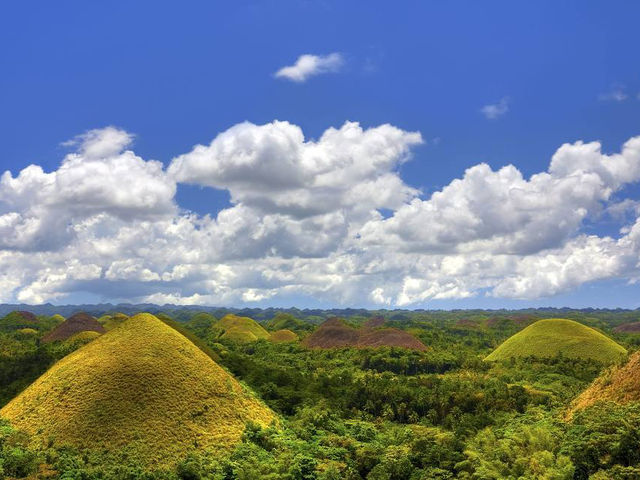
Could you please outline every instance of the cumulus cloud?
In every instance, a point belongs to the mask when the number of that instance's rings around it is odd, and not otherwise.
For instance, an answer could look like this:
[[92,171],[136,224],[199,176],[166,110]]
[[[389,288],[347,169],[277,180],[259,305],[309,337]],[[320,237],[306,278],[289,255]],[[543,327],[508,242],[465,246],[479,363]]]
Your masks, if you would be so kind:
[[383,125],[365,130],[356,122],[346,122],[340,129],[328,128],[318,141],[306,140],[300,127],[286,122],[276,122],[259,126],[249,123],[239,124],[220,134],[208,146],[198,145],[190,152],[175,158],[168,169],[169,175],[178,182],[199,184],[230,191],[232,203],[248,205],[257,210],[289,214],[298,217],[305,217],[342,210],[348,213],[379,208],[395,209],[417,194],[416,190],[406,185],[396,173],[396,168],[408,159],[411,147],[422,143],[422,136],[416,132],[406,132],[390,125]]
[[439,253],[483,251],[524,255],[562,246],[567,239],[576,234],[583,221],[599,213],[613,194],[623,186],[640,180],[640,136],[626,142],[620,154],[604,155],[598,142],[565,144],[553,155],[548,172],[539,173],[526,180],[513,164],[494,171],[487,164],[480,164],[468,169],[461,179],[457,179],[426,200],[417,198],[397,209],[392,217],[382,221],[372,221],[363,227],[361,233],[363,242],[397,248],[407,252]]
[[109,127],[104,129],[90,131],[76,139],[78,150],[66,156],[56,171],[47,174],[40,166],[32,165],[25,168],[15,177],[7,170],[0,178],[0,248],[31,249],[45,249],[56,248],[62,242],[68,241],[73,234],[74,224],[97,214],[106,214],[119,218],[128,219],[172,214],[176,209],[173,199],[176,189],[175,181],[166,176],[161,162],[144,160],[125,148],[131,141],[131,135],[123,131]]
[[339,71],[344,64],[344,57],[339,53],[332,53],[327,55],[318,55],[306,54],[299,56],[294,65],[284,67],[278,70],[274,75],[278,78],[283,78],[300,83],[304,82],[310,77],[325,73],[330,73]]
[[[160,162],[143,159],[131,151],[132,134],[116,128],[93,130],[73,139],[75,151],[65,156],[56,170],[49,172],[34,164],[14,175],[7,171],[0,179],[0,300],[29,302],[62,301],[79,290],[110,300],[219,304],[244,304],[280,298],[310,297],[327,304],[409,306],[436,300],[486,296],[533,299],[557,294],[590,282],[609,278],[639,279],[640,227],[638,200],[624,197],[625,187],[640,180],[640,136],[629,139],[618,153],[604,153],[599,142],[577,142],[561,145],[550,160],[547,170],[525,178],[513,164],[495,170],[484,164],[475,165],[436,193],[426,196],[403,180],[397,170],[423,141],[420,134],[388,125],[365,128],[353,121],[325,131],[318,139],[308,139],[298,125],[276,121],[261,126],[243,122],[172,160],[165,169]],[[232,204],[212,216],[181,211],[175,200],[176,184],[189,183],[229,191]],[[585,225],[597,223],[603,216],[621,223],[617,238],[586,234]]]
[[492,120],[497,119],[505,115],[509,110],[509,104],[510,102],[508,97],[504,97],[494,104],[488,104],[484,106],[480,109],[481,113],[488,119]]

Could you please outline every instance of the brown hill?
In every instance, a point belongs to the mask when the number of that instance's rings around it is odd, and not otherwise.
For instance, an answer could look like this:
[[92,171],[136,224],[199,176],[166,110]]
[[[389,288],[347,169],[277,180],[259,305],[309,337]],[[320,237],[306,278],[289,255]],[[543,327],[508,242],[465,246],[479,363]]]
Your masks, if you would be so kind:
[[621,366],[614,367],[604,372],[581,394],[574,400],[570,411],[570,415],[575,411],[583,409],[601,401],[610,401],[618,403],[624,403],[640,401],[640,352],[635,352],[629,359],[627,363]]
[[365,348],[370,347],[398,347],[422,351],[426,350],[426,346],[418,339],[409,333],[399,329],[393,328],[382,328],[369,331],[361,332],[357,346]]
[[324,349],[348,347],[363,348],[388,347],[399,347],[418,350],[422,351],[426,350],[426,346],[412,335],[404,331],[394,328],[379,328],[375,329],[369,328],[356,329],[347,325],[341,320],[337,318],[331,318],[325,322],[311,335],[303,343],[310,348],[317,348]]
[[614,332],[619,333],[640,333],[640,322],[634,322],[632,323],[624,324],[617,327],[613,329]]
[[33,323],[38,323],[38,319],[37,318],[32,312],[26,311],[17,311],[16,313],[22,317],[26,322]]
[[534,315],[528,314],[519,314],[515,315],[500,317],[492,317],[486,320],[486,327],[492,328],[501,327],[506,322],[512,323],[516,326],[521,327],[527,326],[540,318]]
[[104,327],[93,317],[83,312],[79,312],[70,317],[42,338],[42,343],[47,343],[55,341],[65,340],[80,332],[87,331],[92,331],[100,333],[105,333],[106,331]]
[[370,328],[378,328],[383,327],[386,321],[383,317],[379,316],[374,316],[367,320],[363,325],[363,327]]
[[311,348],[331,348],[348,347],[357,345],[359,337],[359,331],[346,325],[342,320],[335,317],[327,320],[311,335],[305,340],[304,344]]
[[481,324],[477,321],[476,321],[469,319],[464,318],[456,321],[455,326],[455,327],[462,328],[469,328],[476,329],[481,327]]

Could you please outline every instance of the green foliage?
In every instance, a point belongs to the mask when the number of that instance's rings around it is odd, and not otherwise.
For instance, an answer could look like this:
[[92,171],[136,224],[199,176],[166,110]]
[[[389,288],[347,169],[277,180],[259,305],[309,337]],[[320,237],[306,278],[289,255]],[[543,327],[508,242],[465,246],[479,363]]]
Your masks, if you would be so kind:
[[[225,333],[236,325],[260,332],[263,327],[249,318],[226,325],[215,320],[230,312],[219,309],[211,313],[174,310],[161,315],[163,323],[192,342],[173,347],[166,343],[151,355],[146,349],[150,333],[143,334],[135,349],[122,348],[101,356],[104,369],[112,369],[127,356],[148,355],[159,370],[187,375],[192,369],[162,356],[178,350],[195,356],[204,352],[251,389],[281,417],[277,426],[255,420],[238,426],[236,444],[222,451],[193,441],[172,462],[152,462],[133,444],[101,449],[68,448],[50,439],[43,442],[35,429],[29,434],[0,422],[0,463],[6,475],[34,477],[38,468],[52,479],[105,480],[187,480],[270,479],[365,480],[540,479],[615,480],[640,478],[640,403],[619,404],[599,403],[575,414],[571,421],[564,420],[569,404],[604,370],[601,360],[565,355],[511,357],[498,362],[482,361],[495,347],[540,318],[550,316],[544,311],[367,312],[362,310],[335,312],[293,310],[286,312],[247,310],[235,314],[255,318],[272,330],[289,329],[305,337],[329,316],[344,315],[350,324],[361,325],[374,314],[384,316],[386,325],[406,330],[430,347],[424,352],[395,348],[309,350],[295,342],[243,341]],[[74,353],[69,341],[43,346],[37,340],[47,329],[33,326],[37,334],[10,329],[0,335],[0,395],[8,399],[57,362],[59,366],[116,332],[120,326]],[[166,433],[156,425],[174,420],[193,405],[198,382],[186,393],[172,392],[167,405],[145,410],[154,423],[144,440],[157,450]],[[607,332],[614,326],[636,320],[626,311],[566,311],[561,315]],[[133,409],[100,407],[110,438],[135,425],[145,403],[132,403]],[[222,400],[215,410],[237,414],[233,396]],[[633,347],[637,335],[617,334],[615,338],[626,347]],[[145,369],[131,369],[138,373],[138,384],[149,383]],[[183,442],[185,434],[171,427],[172,441]],[[56,413],[38,416],[40,429]],[[201,418],[197,410],[194,417],[180,420],[183,425]],[[94,429],[83,436],[97,436],[101,429]],[[118,399],[126,395],[118,387]]]

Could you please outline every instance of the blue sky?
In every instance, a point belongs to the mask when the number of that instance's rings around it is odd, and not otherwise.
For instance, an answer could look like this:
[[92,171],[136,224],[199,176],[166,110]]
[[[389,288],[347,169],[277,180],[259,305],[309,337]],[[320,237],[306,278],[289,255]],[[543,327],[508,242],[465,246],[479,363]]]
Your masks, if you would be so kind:
[[[161,161],[166,166],[197,144],[209,144],[216,135],[246,120],[259,126],[279,119],[300,127],[307,139],[318,140],[329,127],[339,128],[347,121],[358,122],[364,130],[387,123],[405,132],[419,132],[424,142],[410,146],[411,160],[395,162],[392,170],[425,201],[473,166],[484,162],[495,170],[512,163],[525,178],[548,169],[551,157],[563,143],[601,141],[603,153],[619,152],[622,144],[640,133],[640,63],[635,60],[639,42],[635,33],[640,6],[637,2],[300,2],[142,2],[15,2],[4,6],[0,21],[0,93],[2,144],[0,167],[15,176],[30,164],[40,165],[46,173],[55,171],[72,148],[60,144],[84,132],[113,125],[133,135],[132,148],[141,159]],[[52,270],[62,275],[72,259],[68,253],[45,273],[32,265],[39,254],[53,249],[19,242],[5,247],[24,256],[22,264],[11,266],[24,277],[5,286],[12,292],[4,301],[156,300],[189,298],[195,302],[270,305],[372,305],[372,284],[387,282],[384,273],[363,285],[345,287],[351,294],[343,296],[316,287],[248,280],[224,287],[224,295],[210,295],[211,284],[197,282],[215,274],[201,272],[185,284],[158,285],[155,280],[110,277],[112,282],[132,281],[132,296],[109,285],[107,273],[115,258],[95,260],[96,271],[52,286]],[[411,303],[396,302],[403,282],[421,272],[399,274],[407,258],[394,267],[397,285],[389,287],[390,306],[449,307],[554,305],[639,307],[638,288],[626,284],[637,275],[628,258],[636,253],[624,253],[624,265],[552,288],[540,288],[540,296],[485,295],[497,285],[480,274],[474,285],[458,286],[464,294],[414,295]],[[222,210],[233,207],[228,188],[216,180],[199,182],[186,173],[171,201],[181,210],[213,218]],[[273,75],[283,67],[293,65],[301,54],[326,55],[336,52],[342,57],[341,67],[298,83]],[[559,234],[564,240],[544,247],[558,249],[582,235],[622,237],[618,230],[636,218],[613,219],[591,212],[574,229]],[[639,197],[636,178],[617,182],[612,194],[599,201],[603,209],[625,198],[632,202]],[[180,262],[153,266],[129,250],[122,258],[161,277]],[[44,225],[39,237],[50,235],[49,229],[84,224],[99,210],[68,216],[64,225]],[[506,112],[489,120],[481,108],[502,102]],[[40,207],[29,205],[29,212],[7,205],[1,211],[33,218]],[[343,257],[354,247],[342,245],[313,255]],[[126,223],[140,220],[114,213],[108,205],[102,210]],[[398,208],[376,207],[387,218]],[[229,264],[227,257],[222,256],[211,264]],[[69,247],[71,236],[54,248]],[[289,260],[309,253],[280,255]],[[168,296],[149,297],[156,290]],[[90,254],[81,262],[94,263]]]

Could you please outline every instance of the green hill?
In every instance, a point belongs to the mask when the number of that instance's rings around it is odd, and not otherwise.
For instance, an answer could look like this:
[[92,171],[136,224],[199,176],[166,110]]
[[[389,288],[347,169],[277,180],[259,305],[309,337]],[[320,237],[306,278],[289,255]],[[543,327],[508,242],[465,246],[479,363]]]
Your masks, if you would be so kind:
[[266,323],[266,328],[272,331],[285,330],[289,330],[296,332],[312,331],[315,327],[314,325],[303,321],[288,313],[282,312],[278,312],[273,318]]
[[509,338],[484,360],[491,361],[506,360],[513,357],[553,357],[560,355],[571,358],[587,358],[596,360],[606,364],[614,363],[624,357],[627,353],[624,348],[598,331],[577,322],[565,319],[544,319],[536,322]]
[[292,342],[296,341],[299,339],[298,335],[294,332],[288,329],[283,329],[272,333],[270,337],[270,340],[275,343],[279,343]]
[[104,329],[108,331],[111,330],[122,323],[130,317],[120,312],[112,314],[107,314],[97,319],[100,324],[104,327]]
[[189,319],[184,325],[190,330],[200,337],[206,337],[206,334],[217,321],[217,319],[212,315],[208,313],[204,312],[198,312]]
[[241,343],[256,341],[262,339],[268,340],[271,334],[254,320],[248,317],[242,317],[232,314],[228,314],[213,325],[212,330],[214,334],[217,338],[225,339],[235,341]]
[[275,418],[273,412],[250,394],[228,373],[180,333],[150,314],[138,314],[58,362],[0,411],[0,416],[10,421],[14,427],[24,430],[32,435],[36,443],[110,452],[125,447],[143,464],[160,467],[173,465],[193,449],[198,448],[222,453],[238,442],[248,421],[269,425]]

